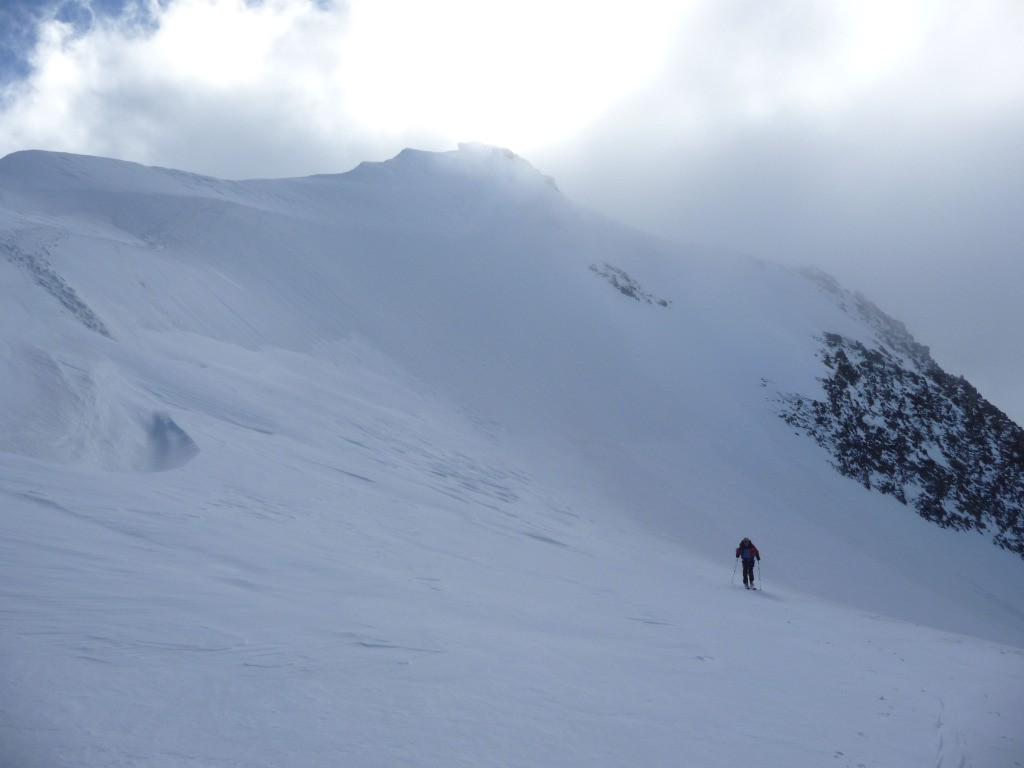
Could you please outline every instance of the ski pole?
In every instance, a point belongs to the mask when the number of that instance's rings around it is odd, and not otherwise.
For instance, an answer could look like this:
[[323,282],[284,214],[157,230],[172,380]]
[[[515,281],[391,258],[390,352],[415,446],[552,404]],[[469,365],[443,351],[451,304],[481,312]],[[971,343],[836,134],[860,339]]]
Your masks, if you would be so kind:
[[764,585],[763,578],[760,565],[760,558],[757,562],[758,580],[761,585],[759,589],[764,590]]
[[736,571],[739,563],[739,558],[736,558],[735,564],[734,565],[734,569],[732,577],[730,584],[733,584],[735,580]]

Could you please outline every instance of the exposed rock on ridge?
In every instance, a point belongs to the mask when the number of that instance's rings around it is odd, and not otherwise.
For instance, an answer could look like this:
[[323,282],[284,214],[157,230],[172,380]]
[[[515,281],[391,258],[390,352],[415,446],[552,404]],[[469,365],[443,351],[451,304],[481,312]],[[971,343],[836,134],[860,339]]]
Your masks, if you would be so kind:
[[820,379],[825,393],[821,400],[793,393],[782,396],[781,418],[809,435],[831,454],[833,466],[844,475],[914,507],[921,516],[944,527],[990,533],[995,544],[1024,556],[1024,431],[978,393],[966,379],[945,373],[932,359],[927,348],[916,343],[904,327],[859,295],[843,292],[832,279],[818,272],[807,275],[834,294],[848,312],[856,311],[877,330],[873,347],[835,333],[823,333],[820,357],[827,371]]

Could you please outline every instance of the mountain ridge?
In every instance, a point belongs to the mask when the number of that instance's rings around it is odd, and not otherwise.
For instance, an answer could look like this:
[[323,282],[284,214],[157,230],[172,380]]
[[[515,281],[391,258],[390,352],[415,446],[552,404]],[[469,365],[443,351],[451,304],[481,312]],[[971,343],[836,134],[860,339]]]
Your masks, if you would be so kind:
[[[344,175],[276,181],[232,182],[102,159],[29,152],[0,161],[0,174],[28,175],[37,189],[45,167],[64,197],[79,188],[85,206],[109,210],[114,228],[137,240],[133,247],[147,259],[171,249],[185,257],[207,288],[195,296],[233,302],[255,289],[264,292],[275,327],[246,312],[234,312],[228,337],[256,344],[308,345],[309,335],[327,340],[358,332],[460,397],[488,410],[502,403],[477,396],[503,382],[544,399],[551,396],[535,389],[534,373],[557,383],[566,359],[622,392],[655,385],[657,407],[637,410],[617,428],[621,436],[628,422],[652,430],[672,412],[677,420],[691,418],[664,387],[682,368],[664,358],[680,345],[679,328],[705,323],[709,334],[729,311],[751,313],[751,321],[727,319],[718,343],[756,361],[749,371],[744,360],[721,378],[719,386],[736,387],[740,379],[771,381],[790,408],[780,415],[833,453],[834,467],[870,487],[874,486],[832,447],[836,442],[813,424],[824,419],[820,383],[836,398],[834,381],[803,375],[788,383],[778,380],[782,366],[763,353],[814,343],[817,356],[821,339],[854,338],[859,331],[819,321],[797,345],[773,314],[785,304],[756,284],[763,279],[777,282],[786,272],[758,262],[722,264],[698,252],[687,255],[672,246],[591,217],[567,202],[532,165],[505,149],[465,143],[448,154],[406,150],[385,163],[365,163]],[[878,348],[896,351],[925,375],[939,376],[939,367],[901,324],[820,271],[794,270],[792,275],[809,279],[853,324],[864,323]],[[23,268],[87,327],[109,337],[117,333],[71,287],[78,281],[52,266],[54,250],[70,255],[70,244],[42,246],[40,236],[21,233],[3,235],[8,261]],[[200,328],[203,307],[188,297],[153,293],[143,279],[121,282],[121,297],[139,296],[125,305],[147,307],[149,328]],[[616,408],[599,387],[587,406],[563,387],[538,421],[560,423],[563,430],[596,436],[588,412],[614,417]],[[606,281],[618,295],[690,316],[666,322],[609,309],[607,296],[569,313],[555,307],[560,295],[595,296],[589,275]],[[471,346],[463,360],[492,357],[496,346],[530,369],[525,375],[495,360],[497,377],[475,365],[476,379],[466,382],[441,353],[445,326]],[[407,325],[390,322],[344,286],[359,270],[365,278],[355,292],[413,305],[418,315],[440,317],[442,325],[425,324],[411,336]],[[1018,467],[1003,492],[1014,498],[998,511],[997,544],[1022,552]],[[979,499],[992,496],[989,491],[962,493],[971,515],[942,516],[933,503],[917,509],[926,518],[956,527],[985,529]],[[260,263],[279,277],[273,294],[247,274],[245,253],[274,244],[284,258]],[[432,305],[430,295],[454,274],[477,283],[443,311]],[[225,261],[211,274],[209,261],[188,256],[198,236],[231,244]],[[530,310],[513,327],[487,306],[505,292]],[[633,337],[609,359],[610,348],[588,353],[585,339],[592,333]],[[367,216],[366,179],[385,184],[370,203],[404,220],[396,230],[391,219]],[[316,195],[323,180],[335,182],[328,207],[319,211],[295,190]],[[848,432],[865,417],[860,412],[833,417],[830,435]],[[340,257],[355,271],[339,272],[330,238],[338,236],[355,255]],[[551,332],[569,334],[583,343],[571,348],[535,342]],[[306,229],[322,233],[302,255],[288,256]],[[500,407],[488,417],[530,419],[521,402],[515,414]],[[904,467],[902,485],[890,479],[873,483],[890,493],[912,481]],[[364,252],[395,266],[367,269]],[[307,271],[322,287],[309,303]],[[288,342],[279,334],[285,317],[293,318]],[[697,378],[688,385],[693,398],[708,384]],[[749,334],[743,323],[752,321],[769,329]],[[708,354],[696,338],[689,354]],[[119,220],[151,222],[129,230]],[[1010,430],[1007,465],[1015,467]],[[121,324],[139,322],[138,314],[121,317]],[[90,233],[83,246],[103,245]],[[299,272],[287,269],[289,260],[298,257]],[[68,236],[52,229],[54,244]],[[480,324],[482,335],[462,331]],[[109,201],[89,192],[110,191]],[[904,504],[908,490],[893,493]],[[336,308],[356,304],[348,315]],[[530,285],[531,272],[544,282]],[[186,299],[185,313],[173,306]],[[637,375],[623,373],[626,362]],[[81,266],[70,260],[64,270]]]

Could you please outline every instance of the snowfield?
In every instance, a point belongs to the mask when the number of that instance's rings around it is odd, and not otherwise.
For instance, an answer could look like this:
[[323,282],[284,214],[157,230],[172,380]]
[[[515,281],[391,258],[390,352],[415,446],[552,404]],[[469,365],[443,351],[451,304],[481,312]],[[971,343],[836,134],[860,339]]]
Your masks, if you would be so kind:
[[[0,763],[11,768],[410,766],[716,766],[996,768],[1024,766],[1024,562],[980,534],[939,529],[896,501],[836,474],[821,448],[777,416],[780,394],[819,395],[818,335],[828,331],[871,342],[875,331],[799,271],[657,241],[578,208],[526,162],[505,151],[466,144],[450,154],[407,151],[388,162],[306,179],[230,182],[96,158],[27,151],[0,160]],[[761,592],[742,589],[732,552],[744,535],[761,549]]]

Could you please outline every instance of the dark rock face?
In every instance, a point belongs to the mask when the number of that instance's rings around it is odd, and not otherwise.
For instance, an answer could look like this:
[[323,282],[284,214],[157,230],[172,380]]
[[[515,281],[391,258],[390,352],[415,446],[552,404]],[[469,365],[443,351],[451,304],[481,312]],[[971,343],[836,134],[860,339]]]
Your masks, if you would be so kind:
[[634,279],[622,269],[606,263],[601,267],[591,265],[590,270],[608,281],[610,285],[624,295],[639,302],[668,308],[672,304],[669,300],[658,297],[648,292]]
[[915,508],[920,515],[944,527],[987,532],[996,544],[1024,556],[1024,430],[984,399],[966,379],[947,374],[932,360],[926,348],[914,342],[905,328],[859,296],[842,295],[877,331],[873,346],[833,333],[822,334],[820,357],[825,367],[823,399],[817,400],[797,394],[783,394],[781,418],[813,438],[832,456],[832,464],[841,473]]

